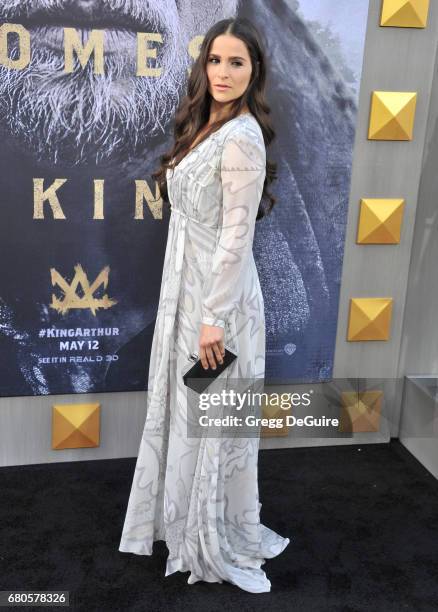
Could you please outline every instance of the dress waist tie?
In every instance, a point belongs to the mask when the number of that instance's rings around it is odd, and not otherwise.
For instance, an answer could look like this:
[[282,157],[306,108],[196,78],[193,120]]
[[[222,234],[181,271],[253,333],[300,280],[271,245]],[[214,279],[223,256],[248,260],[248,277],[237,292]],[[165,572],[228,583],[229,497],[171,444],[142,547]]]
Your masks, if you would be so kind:
[[[178,221],[173,214],[169,224],[169,233],[167,241],[169,247],[166,251],[161,289],[154,336],[157,347],[154,353],[156,357],[153,380],[149,381],[152,388],[148,388],[147,411],[145,426],[145,430],[149,431],[162,432],[165,423],[168,387],[169,383],[168,377],[169,371],[170,347],[181,286],[181,280],[184,257],[186,234],[186,226],[188,221],[192,221],[209,228],[218,230],[218,226],[212,226],[202,222],[178,209],[172,206],[170,211],[178,214]],[[176,249],[171,247],[176,243]]]

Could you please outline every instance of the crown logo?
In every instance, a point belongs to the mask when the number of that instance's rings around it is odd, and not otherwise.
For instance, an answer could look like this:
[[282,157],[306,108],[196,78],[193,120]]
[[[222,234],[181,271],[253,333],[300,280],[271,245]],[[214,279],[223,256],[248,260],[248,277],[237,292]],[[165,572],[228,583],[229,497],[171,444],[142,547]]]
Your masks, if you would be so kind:
[[[102,284],[105,290],[108,284],[109,266],[104,267],[90,286],[87,276],[81,265],[82,264],[78,264],[74,267],[75,271],[75,275],[70,285],[55,268],[50,268],[52,286],[58,285],[64,293],[62,300],[58,298],[52,293],[52,302],[49,306],[63,315],[71,309],[82,309],[89,308],[95,316],[97,310],[102,308],[107,309],[113,306],[117,301],[109,298],[106,294],[100,298],[94,297],[94,294]],[[83,295],[78,295],[77,289],[80,284]]]

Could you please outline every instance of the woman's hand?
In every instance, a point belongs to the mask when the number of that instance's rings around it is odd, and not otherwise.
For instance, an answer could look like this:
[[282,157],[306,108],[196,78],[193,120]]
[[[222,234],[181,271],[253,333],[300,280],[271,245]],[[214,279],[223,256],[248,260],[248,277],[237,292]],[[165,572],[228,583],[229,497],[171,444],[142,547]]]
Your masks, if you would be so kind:
[[206,369],[210,366],[214,369],[216,369],[216,359],[219,363],[223,363],[223,358],[225,354],[224,343],[224,330],[221,326],[216,326],[201,324],[201,328],[199,344],[199,356],[204,369]]

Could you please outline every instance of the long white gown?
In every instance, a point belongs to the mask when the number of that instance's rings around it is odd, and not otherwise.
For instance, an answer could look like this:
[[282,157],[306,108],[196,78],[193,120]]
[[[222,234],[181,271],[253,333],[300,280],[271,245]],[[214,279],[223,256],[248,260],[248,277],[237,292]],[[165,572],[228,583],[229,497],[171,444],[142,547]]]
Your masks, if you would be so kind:
[[238,357],[219,377],[226,379],[263,379],[265,370],[265,323],[263,298],[252,250],[256,216],[265,178],[266,152],[261,128],[253,114],[245,113],[229,121],[190,151],[173,170],[167,170],[167,183],[171,212],[158,309],[152,344],[148,383],[147,414],[134,474],[119,551],[151,556],[154,540],[165,540],[169,551],[165,576],[177,571],[190,571],[189,584],[199,581],[232,583],[249,592],[270,592],[271,584],[260,565],[281,553],[290,541],[261,523],[258,487],[258,459],[259,437],[212,437],[207,427],[200,437],[189,437],[187,426],[187,387],[183,385],[182,370],[187,366],[189,354],[199,351],[200,323],[224,327],[224,342],[234,349]]

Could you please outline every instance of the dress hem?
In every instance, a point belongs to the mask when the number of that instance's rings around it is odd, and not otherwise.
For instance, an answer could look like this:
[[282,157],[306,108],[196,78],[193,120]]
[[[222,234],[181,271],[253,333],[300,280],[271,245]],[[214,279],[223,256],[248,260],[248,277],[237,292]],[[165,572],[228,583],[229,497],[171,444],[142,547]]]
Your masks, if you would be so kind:
[[[217,575],[207,570],[202,576],[198,576],[191,568],[190,564],[181,556],[172,558],[167,557],[166,567],[164,576],[167,577],[179,571],[183,573],[191,572],[187,580],[187,584],[194,584],[200,581],[211,583],[217,583],[221,584],[225,581],[238,587],[248,592],[256,593],[271,592],[271,584],[264,571],[259,567],[239,567],[225,562],[227,577]],[[119,546],[119,552],[128,553],[145,556],[151,556],[153,553],[152,547],[146,549],[144,544],[137,545],[133,543],[129,544],[125,543]],[[259,558],[259,566],[264,565],[267,559],[276,557],[285,549],[290,542],[290,538],[283,538],[278,547],[271,552],[271,556],[264,556]],[[260,581],[258,587],[256,584],[248,582],[248,575]],[[170,550],[166,540],[162,538],[157,538],[152,542],[161,541],[165,542],[170,554]]]

